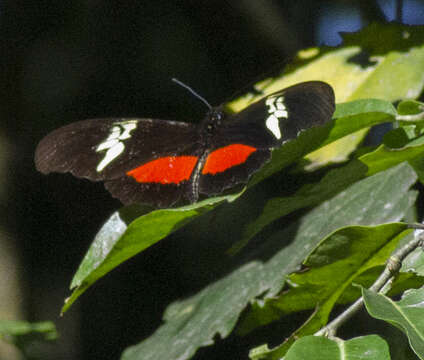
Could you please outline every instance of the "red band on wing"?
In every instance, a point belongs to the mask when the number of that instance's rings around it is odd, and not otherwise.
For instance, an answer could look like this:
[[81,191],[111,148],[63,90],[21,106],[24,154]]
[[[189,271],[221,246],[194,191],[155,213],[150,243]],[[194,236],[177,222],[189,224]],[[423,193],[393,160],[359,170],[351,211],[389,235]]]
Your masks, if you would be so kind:
[[173,183],[178,184],[183,181],[189,179],[198,159],[196,156],[171,156],[157,159],[140,166],[127,172],[127,176],[132,176],[137,182],[148,183],[155,183],[168,184]]
[[241,164],[246,161],[250,154],[257,150],[256,148],[250,146],[239,144],[234,144],[224,147],[220,148],[210,153],[202,170],[202,174],[211,174],[213,175],[217,173],[222,172],[234,166]]

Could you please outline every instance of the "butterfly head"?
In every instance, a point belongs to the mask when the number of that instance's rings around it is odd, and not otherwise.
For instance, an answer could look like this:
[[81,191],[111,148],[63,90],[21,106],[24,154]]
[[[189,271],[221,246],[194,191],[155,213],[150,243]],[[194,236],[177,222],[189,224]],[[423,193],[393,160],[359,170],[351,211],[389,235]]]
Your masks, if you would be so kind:
[[214,133],[216,128],[220,127],[222,125],[222,121],[224,117],[224,113],[222,109],[220,108],[213,108],[209,111],[208,111],[204,119],[203,118],[201,129],[206,133],[210,135]]

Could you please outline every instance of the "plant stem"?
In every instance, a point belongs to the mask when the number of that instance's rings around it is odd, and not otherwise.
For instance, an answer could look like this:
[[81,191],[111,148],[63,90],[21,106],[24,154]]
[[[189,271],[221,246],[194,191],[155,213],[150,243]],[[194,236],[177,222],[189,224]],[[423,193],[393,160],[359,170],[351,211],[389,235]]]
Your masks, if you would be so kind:
[[[424,232],[422,232],[412,240],[400,248],[394,251],[388,260],[385,269],[374,283],[369,289],[369,290],[383,294],[385,294],[391,289],[394,278],[400,269],[403,261],[407,256],[419,246],[423,246],[424,240]],[[317,332],[314,334],[317,336],[323,336],[334,337],[339,327],[343,324],[361,309],[363,305],[363,297],[358,298],[352,305],[328,324]],[[422,224],[412,224],[408,227],[423,229],[424,227]]]
[[411,115],[397,115],[396,118],[397,121],[403,121],[408,122],[408,121],[412,122],[416,122],[424,120],[424,111],[419,113]]

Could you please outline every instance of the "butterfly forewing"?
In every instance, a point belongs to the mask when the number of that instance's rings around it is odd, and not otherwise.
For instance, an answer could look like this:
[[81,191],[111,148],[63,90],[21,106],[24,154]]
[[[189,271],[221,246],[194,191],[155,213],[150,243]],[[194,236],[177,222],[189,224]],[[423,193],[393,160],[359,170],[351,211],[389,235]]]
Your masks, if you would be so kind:
[[74,176],[87,178],[94,181],[115,179],[125,176],[127,172],[147,162],[160,157],[173,156],[193,152],[193,145],[197,134],[195,125],[187,123],[153,119],[93,119],[78,122],[65,126],[52,132],[41,141],[36,150],[35,161],[37,169],[43,173],[56,172],[71,172]]
[[[330,120],[335,108],[334,90],[328,84],[318,81],[311,81],[294,85],[265,97],[232,117],[217,131],[216,140],[217,146],[222,146],[222,140],[231,141],[254,146],[258,148],[274,148],[280,146],[287,141],[296,138],[300,132],[315,126],[321,125]],[[226,133],[226,137],[220,135]]]
[[[222,167],[216,173],[203,171],[199,183],[200,192],[210,195],[219,193],[235,184],[247,182],[251,175],[270,159],[271,149],[280,146],[285,142],[296,137],[302,131],[312,127],[321,125],[330,120],[334,110],[334,94],[332,89],[328,84],[317,81],[312,81],[295,85],[265,97],[234,116],[227,116],[221,127],[217,128],[212,141],[213,149],[209,157],[221,153],[222,160],[218,164]],[[248,156],[244,157],[246,153],[243,148],[249,148]],[[207,168],[207,161],[204,168]]]

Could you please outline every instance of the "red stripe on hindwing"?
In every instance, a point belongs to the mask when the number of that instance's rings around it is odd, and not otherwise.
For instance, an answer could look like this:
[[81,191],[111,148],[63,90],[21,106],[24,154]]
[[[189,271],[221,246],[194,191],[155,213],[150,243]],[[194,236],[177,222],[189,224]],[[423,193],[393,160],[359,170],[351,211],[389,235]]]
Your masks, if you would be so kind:
[[189,180],[193,170],[199,157],[193,156],[170,156],[157,159],[149,162],[127,172],[127,175],[133,177],[137,182],[144,183],[152,183],[169,184],[171,183],[178,184],[185,180]]
[[252,153],[256,151],[257,149],[253,147],[241,144],[233,144],[218,149],[210,153],[207,158],[201,174],[209,174],[213,175],[220,172],[223,172],[228,169],[237,165],[244,163],[250,155]]

